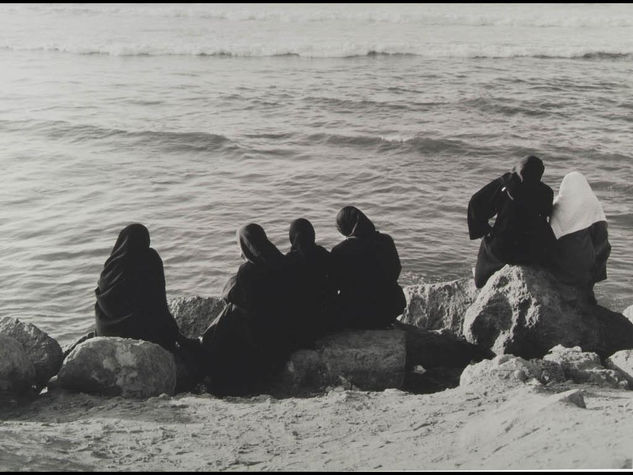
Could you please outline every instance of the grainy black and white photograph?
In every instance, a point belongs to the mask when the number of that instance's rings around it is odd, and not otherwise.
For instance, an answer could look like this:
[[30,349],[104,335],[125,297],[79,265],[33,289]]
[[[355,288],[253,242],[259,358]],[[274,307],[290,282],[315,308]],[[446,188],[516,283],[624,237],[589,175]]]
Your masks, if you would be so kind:
[[0,7],[0,471],[373,471],[633,469],[633,5],[588,3],[366,3],[18,3]]

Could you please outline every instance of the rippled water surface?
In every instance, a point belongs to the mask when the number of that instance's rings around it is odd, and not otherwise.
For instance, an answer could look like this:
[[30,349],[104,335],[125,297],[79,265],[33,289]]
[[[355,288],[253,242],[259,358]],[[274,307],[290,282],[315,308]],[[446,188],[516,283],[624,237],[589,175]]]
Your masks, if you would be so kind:
[[337,209],[349,203],[362,208],[381,230],[394,236],[404,267],[403,283],[447,280],[469,275],[479,243],[468,239],[465,216],[469,196],[527,154],[536,153],[547,163],[544,179],[556,192],[563,176],[574,168],[585,173],[606,210],[612,247],[608,280],[597,287],[599,300],[619,311],[632,303],[631,244],[633,237],[633,7],[629,5],[462,5],[281,5],[129,5],[1,5],[0,10],[0,195],[2,202],[0,226],[0,314],[25,317],[65,342],[92,325],[95,282],[120,229],[131,221],[145,222],[165,265],[168,295],[216,295],[240,262],[234,230],[252,220],[263,225],[273,241],[286,251],[288,225],[300,215],[314,222],[318,240],[329,248],[340,240],[334,222]]

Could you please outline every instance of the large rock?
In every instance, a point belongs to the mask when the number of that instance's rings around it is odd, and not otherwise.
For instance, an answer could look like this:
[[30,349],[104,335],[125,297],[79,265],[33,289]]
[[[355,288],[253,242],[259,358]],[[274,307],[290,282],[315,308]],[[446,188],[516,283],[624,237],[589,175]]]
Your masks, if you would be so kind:
[[633,388],[633,350],[621,350],[610,356],[607,361],[607,366],[611,369],[617,371],[619,375],[627,380],[630,388]]
[[472,278],[440,283],[415,285],[403,288],[407,299],[407,305],[400,319],[401,322],[425,329],[432,330],[448,329],[457,336],[463,336],[462,326],[466,311],[476,298],[477,291]]
[[147,341],[110,337],[94,337],[80,344],[66,357],[58,376],[58,383],[60,387],[71,390],[112,396],[137,397],[142,398],[159,395],[163,393],[174,394],[176,382],[176,367],[173,355],[158,345]]
[[317,341],[314,349],[302,349],[292,354],[285,368],[272,385],[271,393],[289,395],[297,395],[324,391],[327,387],[341,385],[366,390],[380,391],[389,388],[401,388],[404,379],[406,354],[405,347],[405,334],[402,330],[394,329],[390,330],[348,330],[327,336]]
[[181,333],[190,338],[196,338],[202,335],[212,322],[224,309],[226,305],[224,299],[214,298],[194,297],[182,297],[171,299],[169,303],[170,310],[177,322]]
[[5,317],[0,320],[0,335],[10,337],[20,342],[23,347],[26,354],[32,363],[36,371],[35,382],[36,386],[40,387],[44,387],[49,379],[58,373],[63,361],[63,353],[61,348],[57,341],[31,323],[23,322],[18,319],[9,317]]
[[623,315],[628,319],[633,322],[633,305],[632,305],[628,307],[623,311]]
[[467,310],[464,322],[464,335],[468,341],[490,348],[497,354],[512,354],[526,358],[542,358],[551,347],[561,344],[566,347],[580,346],[584,351],[596,352],[603,359],[621,349],[633,348],[633,324],[622,315],[592,303],[577,289],[560,283],[548,272],[539,268],[508,265],[493,275],[479,293],[475,301]]
[[562,369],[566,379],[574,381],[576,383],[590,383],[605,387],[624,388],[629,387],[625,377],[613,369],[608,369],[604,368],[598,355],[592,352],[583,352],[580,347],[567,348],[561,345],[558,345],[550,350],[550,351],[542,360],[557,363]]
[[35,368],[20,342],[13,338],[0,335],[0,399],[9,398],[20,395],[29,390],[36,383],[36,372]]
[[561,367],[556,363],[535,359],[529,361],[517,356],[506,354],[497,356],[491,360],[484,360],[478,363],[467,366],[462,373],[460,379],[460,386],[469,386],[491,391],[502,390],[534,380],[542,384],[554,382],[561,382],[565,380],[564,374]]

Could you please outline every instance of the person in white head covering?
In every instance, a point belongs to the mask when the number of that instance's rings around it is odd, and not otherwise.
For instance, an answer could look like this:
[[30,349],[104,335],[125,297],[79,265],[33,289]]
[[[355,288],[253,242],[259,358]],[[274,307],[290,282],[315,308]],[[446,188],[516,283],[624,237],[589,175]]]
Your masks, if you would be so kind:
[[554,202],[550,225],[557,240],[551,263],[552,270],[559,280],[568,284],[587,289],[590,299],[595,301],[592,285],[607,278],[606,265],[611,249],[608,239],[607,220],[601,205],[586,179],[580,172],[574,171],[564,177],[560,186],[559,193]]

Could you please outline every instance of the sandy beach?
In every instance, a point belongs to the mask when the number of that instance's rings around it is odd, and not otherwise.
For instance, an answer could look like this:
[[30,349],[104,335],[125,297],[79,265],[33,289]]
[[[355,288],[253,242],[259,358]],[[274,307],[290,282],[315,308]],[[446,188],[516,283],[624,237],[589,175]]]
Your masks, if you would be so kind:
[[[481,388],[457,388],[429,395],[413,395],[397,390],[378,392],[349,391],[338,388],[318,397],[277,399],[267,396],[221,399],[206,395],[185,394],[174,397],[161,396],[146,400],[110,399],[60,391],[42,396],[30,405],[3,410],[0,425],[0,457],[2,470],[143,470],[329,470],[490,469],[632,469],[633,392],[575,384],[541,387],[527,384],[504,391],[487,393]],[[582,390],[586,409],[561,400],[557,394],[570,390]]]

